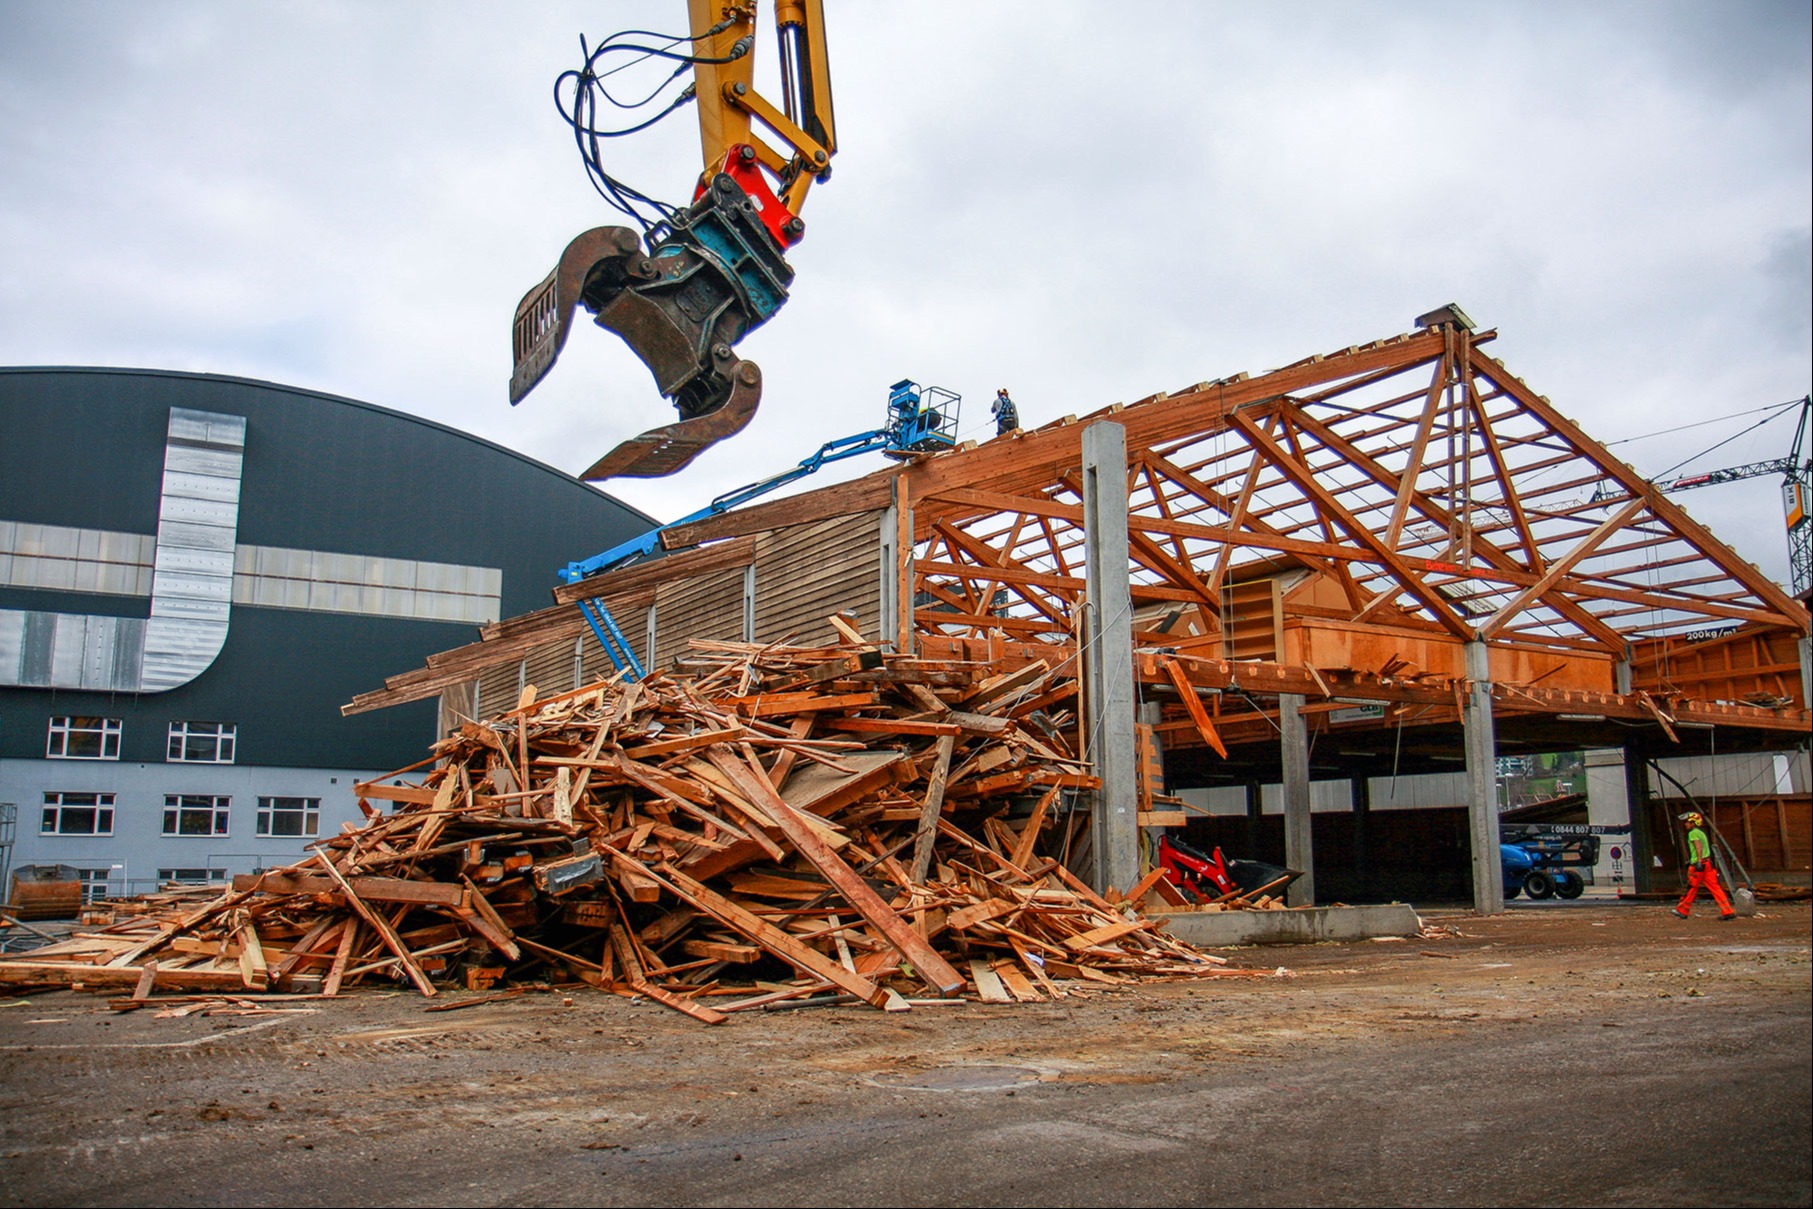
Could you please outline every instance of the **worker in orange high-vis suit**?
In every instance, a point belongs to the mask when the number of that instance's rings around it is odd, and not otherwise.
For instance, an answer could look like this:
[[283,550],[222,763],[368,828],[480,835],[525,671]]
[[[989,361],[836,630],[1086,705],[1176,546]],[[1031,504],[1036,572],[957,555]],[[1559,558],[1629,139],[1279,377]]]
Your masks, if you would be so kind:
[[1736,913],[1719,880],[1711,858],[1711,846],[1704,828],[1703,815],[1690,811],[1679,816],[1687,827],[1689,887],[1675,909],[1675,914],[1684,919],[1689,917],[1692,903],[1701,889],[1707,890],[1720,908],[1722,919],[1733,919]]

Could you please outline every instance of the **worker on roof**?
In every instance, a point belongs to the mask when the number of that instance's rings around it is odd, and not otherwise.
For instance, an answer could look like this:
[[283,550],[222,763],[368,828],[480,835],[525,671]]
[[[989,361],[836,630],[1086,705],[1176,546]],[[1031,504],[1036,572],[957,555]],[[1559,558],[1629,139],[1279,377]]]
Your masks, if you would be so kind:
[[997,436],[1003,436],[1020,429],[1016,406],[1011,399],[1006,388],[999,388],[990,410],[997,423]]
[[1677,817],[1687,825],[1688,860],[1687,864],[1689,887],[1675,909],[1675,914],[1684,919],[1689,917],[1692,903],[1701,889],[1707,890],[1720,908],[1722,919],[1733,919],[1736,913],[1719,880],[1711,858],[1711,847],[1704,825],[1704,817],[1698,811],[1688,811]]

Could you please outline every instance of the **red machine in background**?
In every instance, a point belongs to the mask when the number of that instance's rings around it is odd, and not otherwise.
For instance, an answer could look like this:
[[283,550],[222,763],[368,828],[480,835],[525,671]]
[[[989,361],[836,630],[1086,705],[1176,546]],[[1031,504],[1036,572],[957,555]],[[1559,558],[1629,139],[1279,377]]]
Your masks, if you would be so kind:
[[1219,846],[1211,856],[1167,835],[1160,838],[1157,858],[1167,881],[1184,896],[1198,902],[1208,902],[1251,894],[1261,890],[1271,893],[1281,892],[1303,872],[1257,861],[1225,858]]

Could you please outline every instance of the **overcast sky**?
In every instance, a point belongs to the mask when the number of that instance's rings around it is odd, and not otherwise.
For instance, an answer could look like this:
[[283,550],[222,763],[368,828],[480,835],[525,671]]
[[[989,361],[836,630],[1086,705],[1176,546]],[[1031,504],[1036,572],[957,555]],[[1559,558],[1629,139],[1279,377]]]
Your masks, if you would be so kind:
[[[994,388],[1010,386],[1026,425],[1410,330],[1415,315],[1451,300],[1502,334],[1490,351],[1606,442],[1800,398],[1813,378],[1809,29],[1806,0],[1681,3],[827,3],[840,149],[833,179],[809,198],[792,302],[738,350],[764,367],[767,394],[754,425],[674,479],[612,483],[613,494],[666,519],[880,420],[886,385],[905,376],[962,392],[966,427],[984,431]],[[506,403],[512,309],[577,232],[616,220],[591,190],[551,98],[554,77],[579,61],[579,35],[683,27],[683,3],[97,3],[84,0],[0,0],[0,364],[140,366],[245,375],[349,396],[446,422],[576,473],[621,439],[673,416],[640,365],[611,335],[580,325],[551,376],[516,410]],[[1787,577],[1776,478],[1677,497],[1753,562]],[[614,174],[657,196],[683,201],[700,164],[695,120],[690,109],[612,150]],[[1615,446],[1642,474],[1658,474],[1755,417]],[[1786,455],[1792,423],[1777,423],[1692,464],[1706,468]]]

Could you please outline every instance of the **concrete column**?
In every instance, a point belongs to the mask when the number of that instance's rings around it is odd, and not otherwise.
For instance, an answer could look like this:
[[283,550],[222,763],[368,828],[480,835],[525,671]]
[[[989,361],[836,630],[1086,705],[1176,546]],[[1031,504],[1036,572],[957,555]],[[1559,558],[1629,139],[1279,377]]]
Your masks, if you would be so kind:
[[1496,753],[1488,644],[1478,640],[1466,644],[1466,665],[1471,687],[1463,713],[1463,739],[1465,747],[1475,912],[1482,915],[1501,913],[1505,908],[1504,903],[1496,786]]
[[1117,423],[1100,421],[1085,428],[1081,440],[1087,605],[1083,663],[1085,694],[1087,756],[1103,785],[1096,795],[1092,817],[1092,835],[1095,854],[1094,885],[1098,891],[1114,886],[1124,890],[1138,882],[1140,857],[1137,821],[1137,761],[1131,600],[1129,572],[1125,430]]
[[1304,875],[1289,886],[1287,901],[1290,907],[1314,905],[1315,899],[1307,729],[1301,711],[1306,698],[1299,694],[1280,694],[1281,761],[1283,770],[1283,790],[1285,862],[1288,867],[1303,870]]
[[1652,891],[1654,880],[1655,839],[1650,830],[1649,785],[1650,776],[1646,758],[1628,745],[1623,750],[1627,807],[1632,827],[1631,843],[1633,852],[1633,882],[1636,893],[1646,893]]
[[1362,775],[1350,779],[1350,796],[1353,814],[1353,853],[1356,882],[1360,892],[1355,896],[1367,901],[1373,896],[1373,881],[1370,869],[1369,850],[1370,778]]

